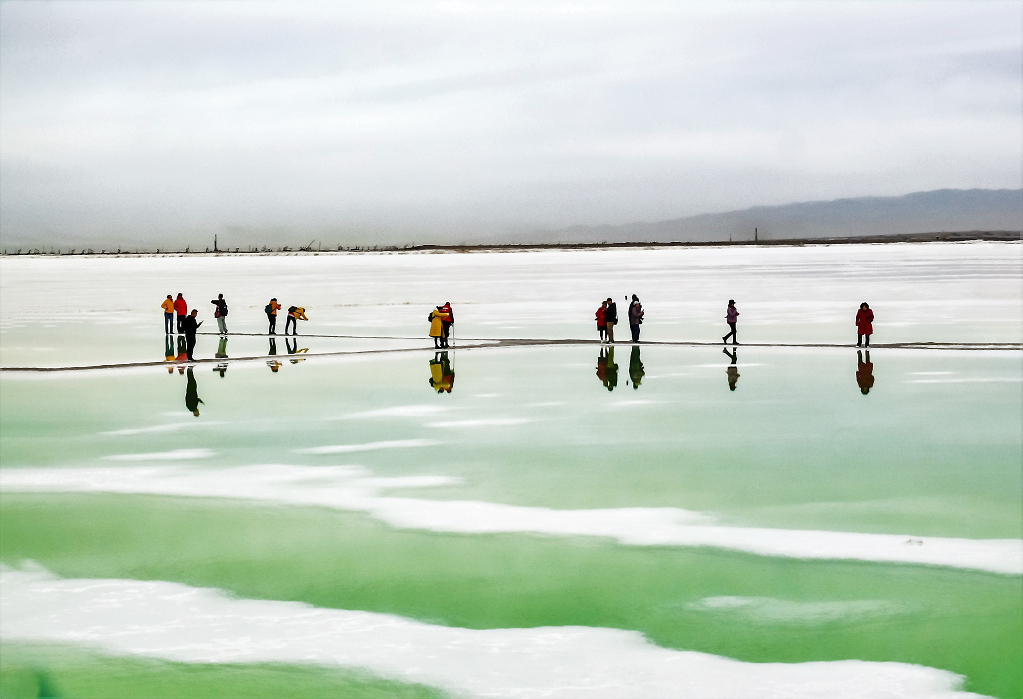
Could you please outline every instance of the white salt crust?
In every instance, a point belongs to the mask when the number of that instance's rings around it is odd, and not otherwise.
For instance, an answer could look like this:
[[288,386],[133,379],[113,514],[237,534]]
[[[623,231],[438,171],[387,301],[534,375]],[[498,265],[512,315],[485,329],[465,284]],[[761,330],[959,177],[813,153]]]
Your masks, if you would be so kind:
[[434,686],[461,696],[528,698],[614,697],[621,699],[658,697],[828,699],[959,699],[976,695],[959,692],[963,678],[943,670],[901,663],[849,660],[792,664],[743,662],[703,653],[665,649],[647,642],[638,632],[588,627],[554,627],[476,630],[431,625],[388,614],[319,608],[300,603],[230,598],[219,591],[160,581],[57,579],[43,570],[0,570],[0,637],[5,641],[81,644],[114,655],[147,657],[186,663],[294,663],[363,669],[382,677]]
[[8,468],[0,470],[0,490],[11,492],[85,492],[244,499],[363,512],[394,527],[458,533],[532,533],[562,536],[605,536],[627,545],[713,547],[769,556],[803,559],[849,559],[875,562],[935,565],[1013,575],[1023,574],[1023,541],[1016,539],[971,539],[723,526],[715,524],[711,516],[677,508],[627,508],[580,510],[562,510],[474,501],[450,501],[380,496],[381,489],[456,485],[459,479],[442,476],[375,478],[359,467],[316,467],[281,465],[261,465],[216,469],[166,465],[99,468]]

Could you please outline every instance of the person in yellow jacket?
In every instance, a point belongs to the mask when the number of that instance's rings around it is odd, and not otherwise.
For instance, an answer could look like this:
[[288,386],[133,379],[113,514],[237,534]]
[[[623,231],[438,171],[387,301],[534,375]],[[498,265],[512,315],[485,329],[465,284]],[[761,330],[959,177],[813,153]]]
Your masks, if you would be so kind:
[[175,310],[172,295],[168,295],[166,299],[162,302],[161,307],[164,311],[165,327],[165,334],[169,335],[174,333],[174,314]]
[[431,323],[429,335],[434,339],[435,345],[435,349],[440,349],[446,346],[444,339],[444,321],[448,320],[450,316],[442,311],[439,306],[429,314],[428,318]]
[[291,327],[293,335],[297,335],[297,320],[301,319],[302,320],[309,321],[308,320],[303,307],[290,306],[288,310],[284,335],[288,335],[288,328]]

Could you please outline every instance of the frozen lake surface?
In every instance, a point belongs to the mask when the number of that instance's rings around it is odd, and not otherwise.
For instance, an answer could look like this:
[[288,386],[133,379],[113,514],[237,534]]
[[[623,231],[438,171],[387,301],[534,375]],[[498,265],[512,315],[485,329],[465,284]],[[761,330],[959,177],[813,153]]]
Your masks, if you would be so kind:
[[[4,371],[0,378],[0,628],[3,696],[47,687],[68,696],[173,695],[201,685],[211,695],[542,696],[1016,697],[1023,693],[1020,584],[1023,567],[1023,321],[1021,244],[970,243],[773,248],[638,249],[470,254],[375,254],[130,258],[5,258],[0,261],[0,363],[7,368],[125,367],[68,371]],[[180,290],[214,330],[210,299],[225,293],[230,337],[199,336],[194,366],[179,362],[177,340],[165,343],[159,302]],[[596,340],[592,314],[601,299],[637,293],[645,305],[644,346],[569,343],[519,346],[510,340]],[[263,308],[270,296],[308,310],[298,338],[266,338]],[[455,349],[436,354],[425,337],[427,311],[446,300],[456,309]],[[874,349],[857,352],[853,316],[861,300],[876,311]],[[740,347],[659,344],[720,342],[727,298],[738,301]],[[895,345],[943,342],[945,350]]]

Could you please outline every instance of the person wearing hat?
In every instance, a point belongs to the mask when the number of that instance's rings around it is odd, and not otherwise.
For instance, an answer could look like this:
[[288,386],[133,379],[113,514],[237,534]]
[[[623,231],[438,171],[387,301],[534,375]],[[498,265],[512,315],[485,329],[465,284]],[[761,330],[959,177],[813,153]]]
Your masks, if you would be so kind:
[[736,308],[734,300],[729,300],[726,310],[726,321],[730,328],[730,332],[724,336],[722,338],[724,344],[728,344],[728,339],[731,338],[733,345],[737,345],[737,335],[736,326],[739,313]]

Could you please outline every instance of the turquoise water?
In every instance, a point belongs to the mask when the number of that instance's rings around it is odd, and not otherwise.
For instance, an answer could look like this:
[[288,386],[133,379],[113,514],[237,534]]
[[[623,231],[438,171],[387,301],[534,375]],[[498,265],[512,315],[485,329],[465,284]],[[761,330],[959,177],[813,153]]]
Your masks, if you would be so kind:
[[[516,696],[752,696],[955,696],[955,688],[1002,698],[1023,694],[1021,583],[1023,524],[1023,355],[1018,351],[759,347],[555,346],[406,351],[324,358],[347,340],[300,338],[310,352],[289,355],[279,337],[279,366],[260,360],[0,376],[0,629],[3,696],[181,696],[201,685],[208,696],[429,696],[438,694]],[[127,341],[121,360],[162,360],[159,335],[151,334],[144,348]],[[944,341],[1002,341],[957,323],[953,312]],[[30,324],[0,332],[6,347],[32,344]],[[231,337],[227,345],[261,353],[267,338]],[[981,303],[991,290],[974,278],[962,304]],[[207,357],[218,349],[216,338],[201,338]],[[408,347],[352,340],[382,350]]]

